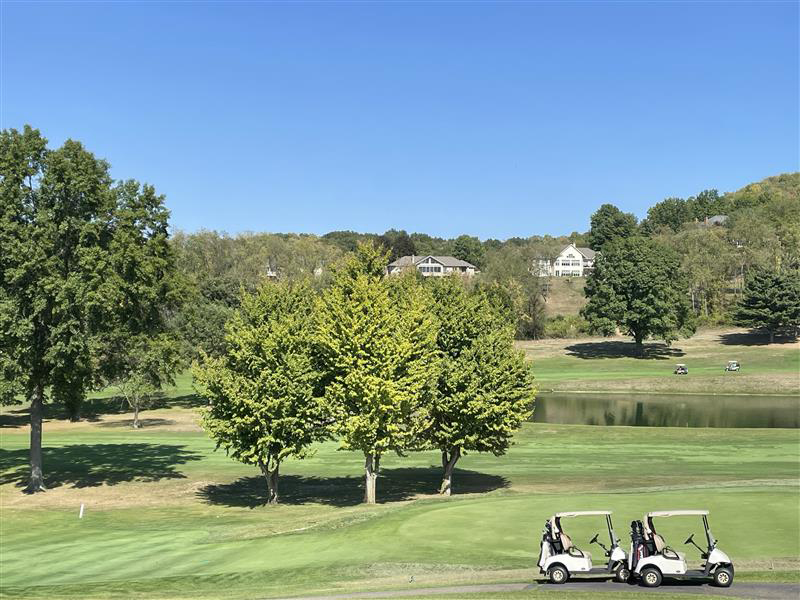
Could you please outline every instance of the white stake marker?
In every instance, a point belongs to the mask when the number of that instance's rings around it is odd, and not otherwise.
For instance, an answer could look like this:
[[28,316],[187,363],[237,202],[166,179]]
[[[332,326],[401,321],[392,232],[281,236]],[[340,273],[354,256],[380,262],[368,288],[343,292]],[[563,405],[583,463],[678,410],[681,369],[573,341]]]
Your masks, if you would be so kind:
[[81,502],[79,514],[79,519],[81,519],[83,518],[84,510],[84,504],[82,503]]

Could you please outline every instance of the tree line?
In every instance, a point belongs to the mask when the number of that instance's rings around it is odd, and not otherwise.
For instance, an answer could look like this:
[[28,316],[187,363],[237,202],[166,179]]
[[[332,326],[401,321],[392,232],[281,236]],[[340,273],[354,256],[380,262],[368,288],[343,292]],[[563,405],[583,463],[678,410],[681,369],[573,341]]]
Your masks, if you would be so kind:
[[585,290],[587,303],[581,312],[587,331],[609,335],[619,330],[632,336],[640,348],[644,339],[654,337],[670,342],[680,336],[691,335],[698,321],[708,324],[730,323],[768,331],[771,342],[777,332],[795,335],[800,327],[800,174],[789,174],[770,178],[721,197],[716,190],[707,190],[690,199],[669,198],[653,206],[640,224],[633,215],[607,203],[592,215],[588,238],[592,248],[598,251],[595,268],[588,278]]

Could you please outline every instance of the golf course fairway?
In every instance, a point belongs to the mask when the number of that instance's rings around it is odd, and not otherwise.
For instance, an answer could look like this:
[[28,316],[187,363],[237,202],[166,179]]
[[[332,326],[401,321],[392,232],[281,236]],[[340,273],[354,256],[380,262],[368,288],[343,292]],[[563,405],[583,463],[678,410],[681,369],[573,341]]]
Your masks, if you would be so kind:
[[[800,433],[795,429],[723,429],[524,424],[506,457],[467,454],[457,465],[452,498],[437,497],[441,459],[435,451],[385,457],[378,483],[378,506],[361,505],[363,456],[338,450],[336,443],[321,444],[308,460],[286,462],[280,477],[281,505],[264,506],[265,488],[257,470],[229,460],[197,425],[200,400],[192,395],[191,381],[185,376],[159,407],[143,412],[143,429],[130,429],[130,416],[104,394],[88,404],[81,423],[66,422],[57,411],[49,413],[44,429],[44,462],[49,491],[29,497],[20,492],[26,474],[28,434],[25,407],[5,407],[0,414],[0,495],[2,514],[0,565],[3,598],[226,598],[263,598],[498,582],[532,582],[540,577],[535,566],[543,521],[556,511],[612,509],[616,534],[627,548],[630,521],[652,510],[709,509],[711,527],[721,547],[735,562],[738,581],[796,581],[800,558]],[[702,534],[700,519],[663,519],[659,530],[671,545],[699,563],[696,549],[682,544],[690,533]],[[599,557],[603,550],[587,543],[595,533],[607,544],[601,520],[575,519],[564,525],[577,546]],[[475,595],[488,598],[536,597],[543,591]],[[583,593],[552,591],[546,597],[589,598]]]

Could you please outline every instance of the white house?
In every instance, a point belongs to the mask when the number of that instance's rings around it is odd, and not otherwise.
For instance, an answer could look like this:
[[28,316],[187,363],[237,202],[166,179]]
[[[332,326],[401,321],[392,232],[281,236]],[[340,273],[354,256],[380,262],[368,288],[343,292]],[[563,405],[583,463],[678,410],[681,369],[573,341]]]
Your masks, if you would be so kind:
[[552,261],[548,258],[542,258],[538,259],[535,265],[539,277],[554,276],[568,276],[583,277],[588,275],[594,266],[596,252],[590,248],[578,247],[571,243],[562,249],[556,258]]
[[430,256],[404,256],[390,263],[387,267],[387,274],[397,274],[408,269],[415,268],[424,276],[444,276],[454,273],[458,273],[467,276],[471,276],[479,272],[475,266],[467,262],[451,256]]

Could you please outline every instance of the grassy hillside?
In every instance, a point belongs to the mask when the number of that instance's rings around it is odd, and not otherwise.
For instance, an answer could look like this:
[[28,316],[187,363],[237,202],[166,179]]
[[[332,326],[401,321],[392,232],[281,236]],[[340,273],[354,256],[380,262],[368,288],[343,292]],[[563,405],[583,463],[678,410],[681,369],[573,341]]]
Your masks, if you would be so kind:
[[545,307],[545,313],[550,317],[558,315],[577,315],[586,302],[583,291],[585,283],[585,278],[575,277],[568,278],[556,277],[549,277],[549,291]]
[[[675,341],[670,347],[660,343],[646,344],[644,357],[636,356],[634,342],[624,337],[526,341],[518,343],[532,362],[532,367],[541,390],[570,391],[596,391],[731,394],[779,394],[800,395],[800,341],[784,339],[769,345],[767,336],[754,335],[742,329],[700,330],[693,338]],[[739,360],[743,366],[739,373],[726,373],[723,368],[728,360]],[[676,363],[688,364],[689,376],[674,376],[673,371]]]

